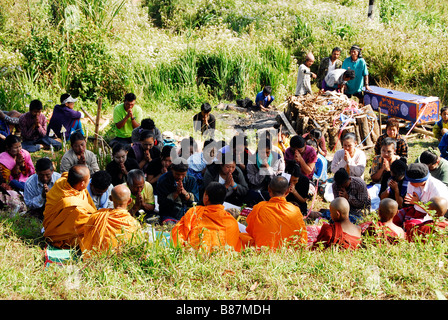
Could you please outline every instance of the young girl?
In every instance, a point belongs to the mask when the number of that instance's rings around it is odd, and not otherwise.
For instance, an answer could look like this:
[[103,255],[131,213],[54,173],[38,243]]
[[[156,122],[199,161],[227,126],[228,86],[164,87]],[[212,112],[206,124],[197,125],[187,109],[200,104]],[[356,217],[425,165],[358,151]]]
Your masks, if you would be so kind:
[[2,177],[12,188],[20,191],[24,191],[25,182],[31,175],[35,173],[35,169],[29,153],[21,147],[21,142],[20,138],[14,135],[10,135],[6,137],[5,142],[6,151],[0,153],[0,170]]
[[112,150],[112,161],[106,165],[106,171],[111,175],[112,179],[112,185],[115,186],[126,182],[127,173],[133,169],[139,169],[139,165],[137,161],[133,158],[126,157],[128,152],[125,146],[120,143],[116,143]]

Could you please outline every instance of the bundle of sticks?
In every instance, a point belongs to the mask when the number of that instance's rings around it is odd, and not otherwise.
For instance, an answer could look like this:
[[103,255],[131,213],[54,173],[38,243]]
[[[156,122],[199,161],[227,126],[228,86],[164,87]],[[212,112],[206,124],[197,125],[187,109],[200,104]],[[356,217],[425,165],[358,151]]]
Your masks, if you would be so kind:
[[374,145],[380,133],[380,129],[377,120],[377,116],[370,105],[365,106],[349,98],[345,95],[340,93],[328,91],[322,94],[310,94],[302,96],[291,96],[287,98],[287,105],[285,113],[292,126],[297,133],[301,135],[311,131],[314,128],[320,129],[325,138],[327,145],[330,149],[340,148],[340,138],[347,132],[354,132],[357,138],[357,142],[361,148],[368,148]]

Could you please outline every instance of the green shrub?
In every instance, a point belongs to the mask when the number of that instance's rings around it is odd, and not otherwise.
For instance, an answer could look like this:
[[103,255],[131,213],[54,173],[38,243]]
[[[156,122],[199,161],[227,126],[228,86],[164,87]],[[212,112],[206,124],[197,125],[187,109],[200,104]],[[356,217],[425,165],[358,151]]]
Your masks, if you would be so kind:
[[404,12],[406,8],[406,6],[403,0],[380,0],[378,4],[379,8],[379,15],[381,22],[386,23],[390,23]]
[[43,75],[45,74],[51,77],[55,73],[57,65],[56,63],[59,55],[64,46],[63,39],[51,32],[41,32],[37,30],[31,34],[31,36],[21,49],[21,51],[25,59],[24,64],[24,69],[27,70],[33,69],[39,72]]
[[305,46],[313,41],[313,29],[310,23],[305,18],[298,16],[296,16],[296,25],[294,29],[292,37],[294,41],[300,40],[302,41],[302,45]]
[[121,99],[125,93],[128,82],[126,78],[127,73],[126,69],[112,52],[102,36],[99,34],[93,35],[88,33],[88,29],[77,32],[74,36],[72,44],[67,49],[67,62],[69,66],[70,79],[67,90],[84,99],[97,99],[98,95],[102,95],[113,101]]

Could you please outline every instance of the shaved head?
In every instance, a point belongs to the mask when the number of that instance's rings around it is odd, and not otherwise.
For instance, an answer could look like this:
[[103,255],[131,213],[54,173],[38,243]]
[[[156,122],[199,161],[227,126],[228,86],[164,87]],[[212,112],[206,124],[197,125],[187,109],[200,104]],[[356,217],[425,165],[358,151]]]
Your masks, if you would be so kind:
[[271,197],[280,196],[284,196],[289,188],[289,184],[288,180],[284,177],[280,176],[275,176],[271,181],[269,184],[269,190],[271,194]]
[[430,210],[435,210],[436,212],[436,216],[440,217],[445,215],[448,209],[448,202],[445,198],[437,196],[430,199],[431,204],[430,202],[429,206],[428,206]]
[[86,182],[87,180],[87,185],[90,178],[90,173],[89,169],[86,165],[80,164],[78,164],[71,167],[68,172],[67,182],[69,183],[71,187],[79,191],[83,189],[88,186],[82,186],[82,182]]
[[131,195],[130,189],[125,185],[123,184],[119,184],[112,189],[111,194],[111,199],[114,203],[121,204],[127,204],[128,200],[130,199]]
[[[333,221],[338,222],[343,220],[348,219],[349,215],[350,207],[349,203],[346,198],[342,197],[336,197],[330,204],[330,211],[331,217]],[[335,219],[334,216],[335,218],[337,211],[340,215],[340,219]]]
[[381,222],[386,222],[391,220],[395,216],[398,211],[398,203],[394,200],[390,198],[386,198],[382,200],[381,199],[379,206],[378,212]]

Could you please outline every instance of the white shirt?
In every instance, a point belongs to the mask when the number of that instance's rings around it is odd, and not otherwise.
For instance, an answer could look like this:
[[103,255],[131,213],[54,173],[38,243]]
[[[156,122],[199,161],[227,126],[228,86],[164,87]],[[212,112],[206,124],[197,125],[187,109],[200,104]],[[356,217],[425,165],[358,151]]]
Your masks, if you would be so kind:
[[312,93],[311,84],[311,73],[309,68],[303,64],[302,63],[299,67],[298,71],[297,82],[296,86],[295,95],[304,95],[308,93]]
[[226,181],[225,179],[220,176],[222,175],[218,175],[219,177],[218,176],[219,182],[218,180],[219,183],[224,185]]
[[[430,175],[426,183],[423,187],[414,187],[410,182],[408,183],[407,192],[412,195],[414,191],[418,196],[420,201],[424,203],[428,203],[432,197],[439,196],[448,199],[448,187],[441,181],[431,176]],[[414,205],[415,210],[422,212],[426,212],[423,209],[416,205]]]
[[[43,184],[39,181],[37,172],[29,177],[25,183],[24,194],[24,200],[26,205],[28,209],[35,209],[40,208],[45,205],[45,199],[42,198]],[[53,172],[50,182],[47,185],[50,190],[56,181],[61,177],[61,174],[57,172]]]
[[327,73],[328,72],[332,71],[336,69],[335,66],[336,68],[336,61],[337,61],[336,59],[333,63],[330,58],[329,61],[329,65],[328,69]]
[[333,87],[335,86],[343,83],[343,74],[344,74],[346,70],[344,69],[336,69],[332,71],[330,72],[328,72],[324,79],[327,86],[329,87]]
[[349,174],[350,176],[359,177],[364,179],[364,173],[366,165],[366,157],[365,152],[361,150],[356,148],[355,151],[354,156],[346,161],[344,159],[345,154],[345,150],[343,149],[338,150],[334,155],[331,165],[331,172],[334,173],[341,168],[345,168],[348,163],[350,171]]

